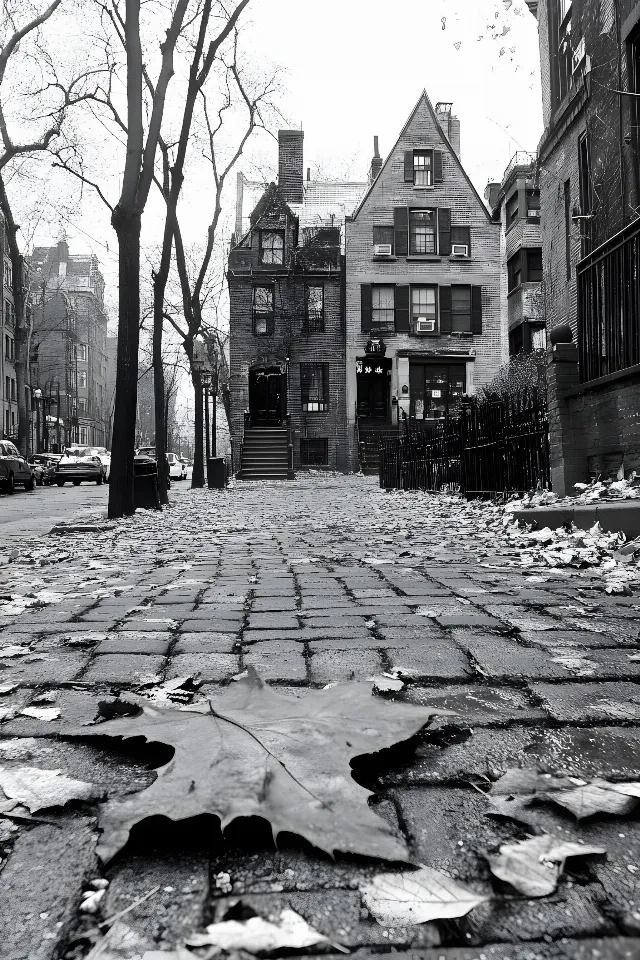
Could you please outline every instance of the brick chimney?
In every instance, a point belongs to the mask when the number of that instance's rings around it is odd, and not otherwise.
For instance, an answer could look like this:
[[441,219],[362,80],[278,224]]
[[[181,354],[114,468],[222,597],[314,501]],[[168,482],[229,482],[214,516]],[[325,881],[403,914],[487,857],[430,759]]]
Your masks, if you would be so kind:
[[379,174],[382,167],[382,159],[379,153],[378,136],[374,136],[374,155],[372,159],[369,174],[369,183],[373,183]]
[[452,114],[452,103],[447,103],[441,102],[436,105],[436,116],[443,131],[459,159],[461,155],[461,144],[460,123],[459,119]]
[[303,179],[304,175],[303,158],[303,146],[304,134],[302,130],[280,130],[278,134],[279,154],[279,175],[278,179],[280,196],[287,202],[294,203],[303,203]]

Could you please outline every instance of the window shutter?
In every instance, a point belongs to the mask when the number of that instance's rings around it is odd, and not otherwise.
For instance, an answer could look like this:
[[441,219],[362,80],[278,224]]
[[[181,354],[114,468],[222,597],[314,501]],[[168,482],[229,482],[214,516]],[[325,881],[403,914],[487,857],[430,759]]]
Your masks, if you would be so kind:
[[434,183],[443,182],[443,156],[441,151],[434,151]]
[[394,250],[396,256],[408,256],[408,210],[406,206],[394,208],[394,227],[395,239]]
[[361,332],[368,332],[371,330],[372,320],[372,289],[370,284],[363,284],[361,287]]
[[438,251],[441,256],[450,256],[451,252],[451,210],[448,208],[438,208],[438,233],[439,237],[438,244]]
[[452,307],[451,286],[439,286],[439,293],[440,315],[440,333],[451,333],[452,329]]
[[395,328],[396,332],[408,333],[410,329],[409,319],[410,315],[409,307],[410,303],[410,289],[409,285],[396,285],[395,290]]
[[478,286],[473,286],[471,290],[471,332],[474,334],[482,334],[482,287]]
[[413,151],[405,151],[404,156],[404,181],[410,183],[414,183],[414,156]]

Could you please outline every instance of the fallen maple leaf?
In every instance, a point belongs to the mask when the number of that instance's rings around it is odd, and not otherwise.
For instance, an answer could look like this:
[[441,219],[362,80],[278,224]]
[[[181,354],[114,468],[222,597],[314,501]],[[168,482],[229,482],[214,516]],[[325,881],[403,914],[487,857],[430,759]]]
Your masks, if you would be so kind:
[[418,871],[378,875],[359,888],[365,905],[382,926],[412,925],[436,920],[462,917],[489,898],[462,887],[447,875],[423,865]]
[[498,856],[487,858],[492,872],[498,878],[508,883],[525,896],[532,897],[542,897],[554,892],[567,858],[580,856],[601,855],[606,853],[605,848],[564,841],[551,835],[536,836],[514,844],[505,844],[500,847]]
[[99,820],[104,835],[97,852],[106,863],[125,845],[133,825],[156,814],[177,821],[207,813],[219,817],[223,830],[238,817],[260,816],[270,822],[275,839],[283,831],[297,834],[331,855],[336,850],[402,862],[409,859],[404,841],[366,805],[370,792],[353,781],[349,761],[358,756],[376,752],[414,736],[432,716],[450,713],[426,707],[391,702],[372,696],[372,683],[342,683],[322,691],[308,691],[298,699],[282,696],[264,684],[251,666],[246,675],[210,701],[176,709],[157,704],[143,704],[141,715],[116,719],[70,734],[79,737],[143,738],[173,746],[176,752],[170,762],[160,768],[154,784],[139,793],[107,802]]

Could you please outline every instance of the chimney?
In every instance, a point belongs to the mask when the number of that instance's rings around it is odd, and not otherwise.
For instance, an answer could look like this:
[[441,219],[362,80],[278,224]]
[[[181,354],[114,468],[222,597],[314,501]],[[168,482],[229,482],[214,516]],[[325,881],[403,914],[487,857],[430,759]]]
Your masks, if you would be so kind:
[[488,182],[484,192],[484,197],[491,212],[493,214],[497,204],[501,190],[501,184],[494,182]]
[[67,269],[67,263],[69,255],[69,248],[66,240],[60,240],[57,244],[58,277],[62,278],[66,277]]
[[303,179],[304,175],[303,158],[303,146],[304,134],[302,130],[280,130],[278,134],[279,154],[279,175],[278,179],[280,196],[288,203],[303,203]]
[[311,169],[309,166],[307,169],[307,182],[310,182],[311,180]]
[[459,119],[452,114],[452,103],[439,102],[436,106],[436,114],[440,125],[445,135],[449,141],[459,160],[461,155],[461,146],[460,123]]
[[244,176],[242,172],[237,172],[237,179],[236,209],[235,214],[235,227],[236,241],[239,241],[242,235],[243,205],[243,198]]
[[374,155],[372,159],[369,174],[369,183],[373,183],[379,174],[382,167],[382,159],[379,153],[378,136],[374,136]]

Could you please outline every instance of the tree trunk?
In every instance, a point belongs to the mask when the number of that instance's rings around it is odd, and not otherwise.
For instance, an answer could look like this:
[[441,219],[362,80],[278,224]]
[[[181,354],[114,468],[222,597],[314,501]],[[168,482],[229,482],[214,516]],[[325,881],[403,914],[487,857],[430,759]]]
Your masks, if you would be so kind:
[[135,509],[134,494],[134,472],[133,468],[135,437],[137,394],[140,300],[139,284],[140,276],[140,239],[141,217],[136,214],[127,214],[117,207],[111,220],[118,238],[119,258],[119,312],[115,406],[113,422],[113,441],[108,513],[109,518],[117,518],[133,514]]
[[192,369],[192,381],[194,389],[194,427],[195,431],[194,444],[193,470],[192,475],[192,489],[204,487],[203,439],[203,394],[202,385],[198,373]]
[[[168,491],[168,474],[166,458],[166,431],[167,427],[165,411],[165,383],[162,350],[164,297],[169,268],[172,235],[169,230],[168,241],[168,257],[163,253],[160,269],[154,278],[154,290],[153,355],[154,397],[155,425],[155,444],[158,472],[159,497],[161,505],[169,504]],[[168,238],[165,234],[165,245]]]

